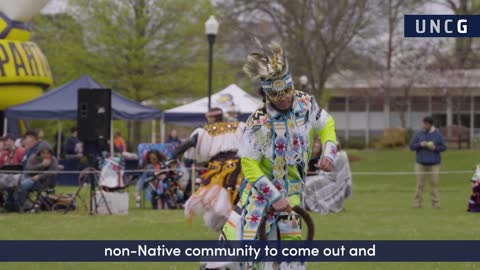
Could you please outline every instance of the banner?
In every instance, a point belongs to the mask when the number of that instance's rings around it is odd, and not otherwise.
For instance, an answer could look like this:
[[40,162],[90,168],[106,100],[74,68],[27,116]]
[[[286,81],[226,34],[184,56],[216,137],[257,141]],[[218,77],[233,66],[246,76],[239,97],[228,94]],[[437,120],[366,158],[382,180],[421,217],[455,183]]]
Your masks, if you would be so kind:
[[0,241],[0,262],[117,262],[124,261],[139,262],[143,261],[160,262],[231,262],[254,261],[303,261],[330,262],[480,262],[480,241],[233,241],[229,242],[209,241],[86,241],[66,240],[68,241]]

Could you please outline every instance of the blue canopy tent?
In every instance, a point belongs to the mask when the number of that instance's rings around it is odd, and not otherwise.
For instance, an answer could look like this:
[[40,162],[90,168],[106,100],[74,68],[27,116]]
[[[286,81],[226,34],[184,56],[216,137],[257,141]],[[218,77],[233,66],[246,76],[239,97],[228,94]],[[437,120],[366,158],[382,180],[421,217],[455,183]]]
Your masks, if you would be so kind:
[[[4,117],[8,118],[45,119],[77,119],[77,93],[78,89],[83,88],[99,89],[106,88],[98,83],[87,75],[82,75],[81,77],[56,88],[35,99],[6,109]],[[156,109],[142,105],[142,104],[124,97],[117,93],[112,92],[112,120],[139,120],[160,119],[162,116],[162,112]]]
[[[77,119],[77,95],[78,89],[86,88],[93,89],[102,89],[106,88],[87,75],[82,75],[81,77],[58,87],[33,100],[5,109],[5,120],[22,118],[23,119]],[[112,91],[112,120],[139,120],[162,119],[162,112],[156,109],[146,106],[122,96]],[[58,136],[59,141],[57,142],[60,146],[60,136]],[[61,153],[58,148],[57,156]]]

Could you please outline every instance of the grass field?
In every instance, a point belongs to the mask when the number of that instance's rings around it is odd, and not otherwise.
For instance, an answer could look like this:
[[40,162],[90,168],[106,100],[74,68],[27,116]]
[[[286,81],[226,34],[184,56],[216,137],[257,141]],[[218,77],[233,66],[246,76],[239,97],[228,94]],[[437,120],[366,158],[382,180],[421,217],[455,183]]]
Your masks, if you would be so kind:
[[[317,230],[316,239],[328,240],[480,240],[480,215],[466,213],[467,200],[471,190],[469,180],[473,173],[473,166],[480,161],[479,153],[472,151],[447,151],[443,156],[442,170],[471,170],[468,174],[449,174],[440,176],[441,209],[431,209],[428,187],[425,193],[424,207],[420,209],[411,208],[415,181],[414,175],[373,176],[354,175],[353,195],[346,203],[346,210],[342,213],[325,216],[313,214]],[[184,219],[182,211],[153,211],[149,209],[131,209],[128,216],[90,216],[80,213],[72,213],[65,215],[53,213],[27,214],[8,214],[0,215],[0,239],[76,239],[161,240],[215,239],[216,235],[203,228],[200,219],[194,220],[193,224],[188,224]],[[385,171],[413,171],[414,153],[404,150],[385,150],[383,151],[351,151],[350,154],[358,156],[361,160],[352,164],[352,172]],[[186,263],[2,263],[0,269],[141,269],[199,269],[196,264]],[[309,269],[480,269],[480,264],[475,263],[311,263]],[[61,191],[71,191],[72,189],[62,188]]]

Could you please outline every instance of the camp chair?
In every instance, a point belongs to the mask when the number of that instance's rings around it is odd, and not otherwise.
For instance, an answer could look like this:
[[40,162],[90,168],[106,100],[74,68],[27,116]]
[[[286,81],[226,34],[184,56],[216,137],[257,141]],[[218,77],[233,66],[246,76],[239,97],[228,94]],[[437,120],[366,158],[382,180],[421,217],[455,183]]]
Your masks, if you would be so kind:
[[[30,191],[26,199],[25,204],[31,204],[30,210],[33,212],[38,212],[42,210],[50,211],[54,210],[55,200],[54,201],[55,193],[55,188],[57,180],[58,175],[51,175],[53,176],[46,181],[40,182],[40,185],[36,188]],[[64,167],[62,165],[58,165],[56,170],[63,171]]]
[[[14,194],[19,182],[21,174],[17,173],[23,170],[23,165],[6,165],[1,167],[0,168],[0,206],[7,208],[14,208],[13,201]],[[10,199],[12,200],[9,202],[5,201],[5,199]],[[8,202],[12,205],[7,205]]]

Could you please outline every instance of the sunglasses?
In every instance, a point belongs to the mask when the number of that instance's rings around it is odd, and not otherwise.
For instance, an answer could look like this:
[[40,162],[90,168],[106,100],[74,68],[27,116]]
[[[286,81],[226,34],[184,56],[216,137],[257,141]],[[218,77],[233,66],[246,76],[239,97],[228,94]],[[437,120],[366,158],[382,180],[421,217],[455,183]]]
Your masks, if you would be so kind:
[[267,96],[269,99],[270,100],[274,102],[278,101],[284,98],[289,98],[293,96],[294,92],[294,90],[293,86],[291,86],[283,90],[277,91],[273,91],[265,92]]

